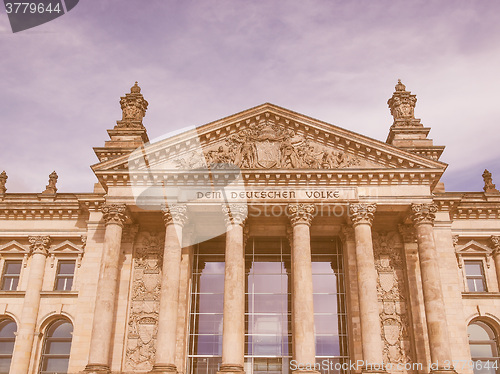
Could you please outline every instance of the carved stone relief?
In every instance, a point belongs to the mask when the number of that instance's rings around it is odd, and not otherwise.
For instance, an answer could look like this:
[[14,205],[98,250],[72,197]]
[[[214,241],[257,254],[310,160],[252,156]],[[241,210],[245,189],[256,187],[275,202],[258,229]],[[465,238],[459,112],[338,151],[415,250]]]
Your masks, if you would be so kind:
[[396,231],[387,233],[379,232],[373,234],[373,242],[375,262],[376,269],[378,273],[378,281],[377,290],[381,313],[380,314],[382,329],[384,363],[406,363],[411,361],[411,347],[408,322],[409,318],[406,306],[406,291],[402,256],[403,244],[399,235]]
[[253,123],[238,132],[227,137],[225,141],[203,150],[203,156],[195,151],[181,156],[174,160],[174,167],[186,169],[202,168],[208,165],[212,168],[221,165],[233,164],[242,169],[293,169],[297,168],[314,169],[340,169],[359,166],[362,161],[357,157],[350,154],[314,143],[302,136],[296,134],[294,130],[269,118],[265,118]]
[[134,261],[131,300],[128,323],[125,370],[134,370],[147,371],[151,370],[154,362],[156,338],[158,323],[158,316],[161,279],[161,268],[163,256],[164,236],[162,232],[139,232],[134,249]]

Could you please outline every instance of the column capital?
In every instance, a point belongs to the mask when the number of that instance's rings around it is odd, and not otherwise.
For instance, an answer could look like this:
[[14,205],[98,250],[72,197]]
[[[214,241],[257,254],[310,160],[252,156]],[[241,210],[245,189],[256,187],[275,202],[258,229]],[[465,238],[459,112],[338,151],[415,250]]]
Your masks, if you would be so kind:
[[288,216],[289,216],[292,227],[298,224],[305,224],[310,226],[316,212],[316,208],[315,204],[295,203],[297,204],[288,204],[287,209]]
[[124,223],[129,217],[126,204],[104,204],[101,208],[105,222],[106,225],[112,224],[116,224],[123,227]]
[[426,204],[419,204],[413,203],[411,206],[411,218],[415,226],[416,225],[425,224],[429,224],[434,225],[435,215],[438,209],[436,204],[432,203]]
[[49,236],[29,236],[28,239],[30,244],[29,249],[30,247],[30,253],[31,255],[39,253],[48,256],[48,251],[50,244],[51,240]]
[[187,206],[184,204],[171,204],[162,206],[161,210],[163,214],[163,218],[164,220],[165,226],[172,224],[175,224],[183,227],[187,219]]
[[361,224],[367,224],[371,226],[373,222],[374,216],[376,209],[376,204],[360,203],[353,203],[349,205],[349,216],[354,226]]
[[491,236],[490,238],[490,242],[492,246],[494,254],[500,254],[500,236]]
[[403,239],[404,244],[405,243],[415,243],[416,241],[416,233],[415,229],[413,225],[405,224],[399,224],[398,226],[398,230]]
[[247,218],[248,214],[248,208],[247,204],[241,203],[231,203],[227,204],[223,204],[222,209],[224,216],[226,227],[230,227],[233,225],[238,225],[243,226]]

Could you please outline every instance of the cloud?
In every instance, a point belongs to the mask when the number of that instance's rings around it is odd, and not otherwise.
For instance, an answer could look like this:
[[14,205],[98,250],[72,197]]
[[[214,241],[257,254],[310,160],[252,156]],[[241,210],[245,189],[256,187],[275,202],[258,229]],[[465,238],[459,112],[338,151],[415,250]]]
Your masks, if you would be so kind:
[[0,94],[1,127],[4,144],[0,157],[0,167],[9,173],[8,191],[39,191],[45,186],[49,172],[58,171],[60,191],[90,191],[95,180],[88,166],[96,162],[92,146],[102,146],[107,138],[106,132],[120,117],[119,99],[137,79],[150,105],[145,120],[151,138],[181,127],[200,125],[268,101],[380,140],[385,140],[392,120],[386,103],[399,77],[418,98],[416,114],[426,126],[432,127],[431,136],[436,144],[448,146],[441,160],[451,164],[443,179],[454,188],[467,190],[471,182],[461,176],[487,164],[500,157],[496,124],[499,113],[496,90],[499,85],[500,27],[496,19],[500,3],[478,2],[309,1],[279,1],[255,2],[216,0],[199,2],[131,1],[104,0],[97,2],[82,2],[69,14],[45,25],[17,34],[5,33],[6,15],[0,16],[1,69],[4,84]]

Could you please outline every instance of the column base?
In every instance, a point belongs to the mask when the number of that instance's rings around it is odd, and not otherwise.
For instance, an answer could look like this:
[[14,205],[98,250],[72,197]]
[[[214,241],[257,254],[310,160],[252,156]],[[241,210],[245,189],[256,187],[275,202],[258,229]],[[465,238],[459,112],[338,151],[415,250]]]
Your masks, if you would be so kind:
[[244,370],[242,365],[230,364],[221,364],[220,370],[216,373],[219,374],[245,374]]
[[97,364],[88,364],[85,368],[81,373],[82,374],[110,374],[111,372],[109,366],[105,365]]
[[177,374],[178,372],[175,364],[160,364],[158,365],[154,365],[152,369],[149,373],[154,374]]

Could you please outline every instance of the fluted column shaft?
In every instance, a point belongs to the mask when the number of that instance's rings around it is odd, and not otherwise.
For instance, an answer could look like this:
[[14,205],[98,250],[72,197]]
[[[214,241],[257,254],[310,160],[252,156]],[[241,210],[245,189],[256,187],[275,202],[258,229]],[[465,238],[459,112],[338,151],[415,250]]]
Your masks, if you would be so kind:
[[247,215],[247,206],[244,204],[238,204],[234,203],[223,206],[227,229],[226,236],[225,261],[224,292],[223,318],[222,363],[220,369],[220,373],[244,373],[244,343],[245,325],[244,321],[245,307],[245,271],[244,248],[245,244],[244,229],[244,225]]
[[180,276],[182,245],[182,228],[187,218],[186,213],[186,206],[181,204],[171,205],[162,209],[166,227],[161,288],[159,318],[155,362],[151,373],[177,373],[177,369],[175,364],[177,323],[178,317]]
[[100,272],[98,281],[95,307],[89,356],[89,362],[85,369],[85,372],[92,373],[109,373],[111,357],[113,325],[115,320],[116,298],[118,286],[122,231],[124,222],[127,218],[127,209],[125,204],[103,205],[102,210],[106,226],[104,240],[103,254]]
[[[315,347],[314,321],[313,289],[311,255],[311,249],[310,226],[316,209],[314,204],[290,204],[287,211],[292,225],[292,250],[291,254],[292,262],[292,291],[293,295],[292,300],[292,333],[294,341],[294,359],[298,367],[307,368],[314,368],[316,352]],[[299,372],[317,373],[317,371],[311,370],[295,370]]]
[[48,248],[50,244],[50,238],[47,236],[36,236],[29,237],[31,258],[28,281],[24,299],[22,311],[13,354],[10,372],[22,374],[27,374],[29,369],[30,359],[35,333],[40,301],[40,293],[42,289],[43,277],[45,270],[46,258],[48,254]]
[[441,371],[444,365],[446,360],[452,361],[451,353],[449,344],[448,329],[446,319],[446,313],[441,285],[441,280],[439,271],[437,250],[434,239],[433,226],[437,207],[433,204],[412,204],[412,219],[416,229],[419,258],[421,272],[422,286],[430,350],[431,362],[434,364],[438,363],[438,369],[432,371]]
[[494,250],[493,255],[495,266],[498,285],[498,289],[500,290],[500,236],[492,236],[491,239],[491,243],[493,247]]
[[[359,304],[363,359],[365,367],[362,371],[372,370],[375,368],[380,369],[379,365],[383,363],[383,352],[381,332],[381,326],[377,293],[377,272],[375,266],[371,228],[376,208],[375,204],[360,204],[356,203],[349,206],[349,214],[354,227],[357,273]],[[370,365],[376,365],[371,368]]]

